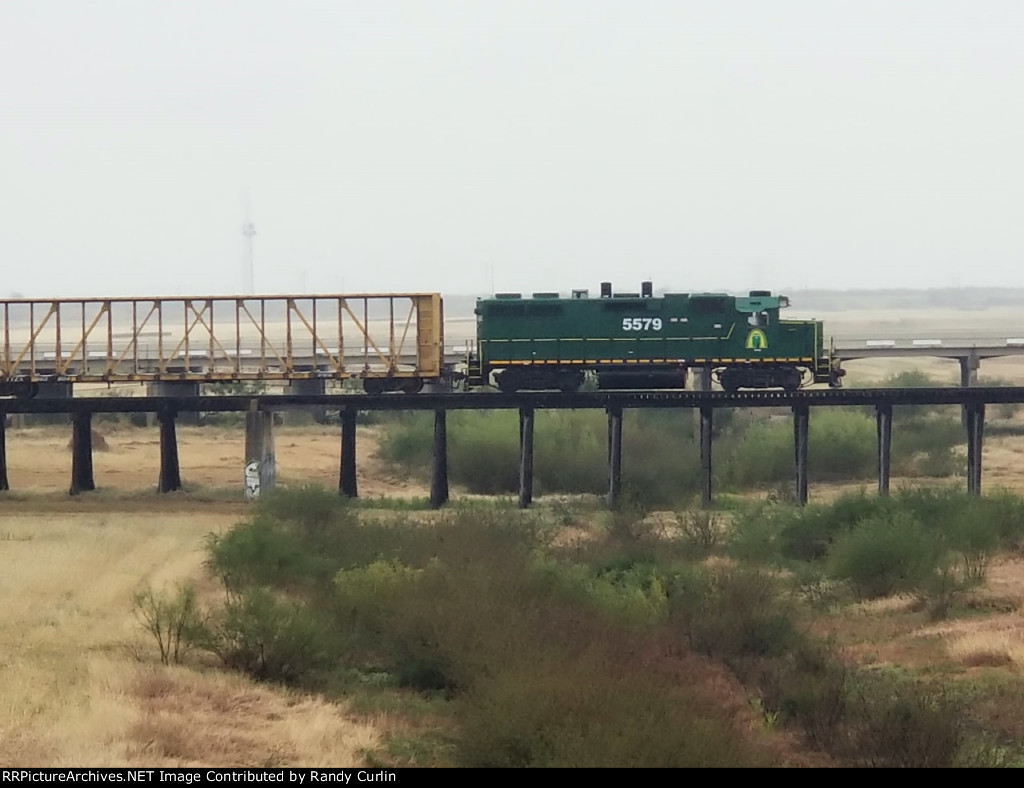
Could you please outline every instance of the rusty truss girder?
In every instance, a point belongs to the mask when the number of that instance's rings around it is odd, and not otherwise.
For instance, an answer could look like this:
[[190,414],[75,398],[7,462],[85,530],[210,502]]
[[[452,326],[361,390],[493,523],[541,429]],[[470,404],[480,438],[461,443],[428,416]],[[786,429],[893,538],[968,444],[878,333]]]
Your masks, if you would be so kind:
[[218,381],[367,378],[432,380],[441,376],[443,365],[443,319],[440,294],[386,293],[380,294],[273,296],[233,296],[79,299],[16,299],[0,301],[3,336],[0,351],[0,382]]

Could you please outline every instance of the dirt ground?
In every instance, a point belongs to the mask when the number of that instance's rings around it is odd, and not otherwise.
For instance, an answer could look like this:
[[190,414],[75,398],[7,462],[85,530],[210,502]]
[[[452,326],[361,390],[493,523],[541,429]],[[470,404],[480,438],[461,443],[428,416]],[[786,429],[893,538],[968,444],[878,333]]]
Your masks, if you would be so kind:
[[[179,459],[183,483],[188,490],[208,492],[222,498],[242,500],[245,443],[244,424],[232,426],[177,427]],[[159,429],[96,421],[94,425],[94,477],[98,490],[121,493],[155,491],[159,468]],[[51,425],[7,429],[8,476],[12,492],[45,495],[66,492],[70,483],[70,426]],[[278,480],[285,485],[313,484],[329,488],[338,487],[340,470],[340,426],[295,426],[277,425],[274,434]],[[360,427],[357,431],[357,480],[360,497],[422,495],[424,491],[390,474],[374,456],[377,443],[377,427]]]

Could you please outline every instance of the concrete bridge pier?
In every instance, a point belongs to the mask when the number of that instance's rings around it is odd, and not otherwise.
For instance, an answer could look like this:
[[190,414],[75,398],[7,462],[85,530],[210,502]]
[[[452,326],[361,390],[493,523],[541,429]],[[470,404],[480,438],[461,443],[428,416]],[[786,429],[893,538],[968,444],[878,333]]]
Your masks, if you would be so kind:
[[985,407],[983,403],[971,403],[965,406],[967,426],[967,489],[969,494],[980,495],[981,489],[983,436]]
[[430,493],[430,508],[438,509],[449,501],[446,412],[443,408],[435,411],[433,443],[431,484]]
[[341,494],[350,498],[358,497],[357,487],[356,464],[356,425],[357,411],[353,408],[344,408],[341,412],[341,455],[339,489]]
[[69,490],[69,495],[76,495],[84,491],[91,491],[95,489],[93,470],[92,451],[91,412],[75,413],[72,419],[72,459],[71,482]]
[[690,388],[695,391],[712,391],[711,369],[708,367],[693,367],[689,369],[692,379],[692,384]]
[[794,435],[796,482],[796,501],[799,506],[806,506],[808,499],[808,444],[809,422],[809,406],[803,405],[793,406],[794,420]]
[[702,508],[710,508],[712,504],[712,442],[713,408],[705,405],[699,408],[698,414],[700,425],[700,456],[702,480],[701,491],[701,500]]
[[519,413],[520,447],[519,490],[519,509],[525,509],[531,505],[533,496],[534,438],[534,408],[520,408]]
[[617,505],[621,492],[622,444],[622,416],[623,412],[621,407],[612,407],[607,410],[609,438],[608,442],[609,482],[607,497],[607,506],[612,509]]
[[[693,367],[688,370],[690,375],[690,388],[694,391],[707,392],[712,390],[711,368],[707,367]],[[694,409],[694,430],[699,431],[702,427],[701,423],[702,419],[701,411]]]
[[273,429],[274,421],[272,413],[251,408],[246,414],[245,459],[244,473],[245,493],[246,500],[256,500],[262,495],[270,492],[276,487],[276,461],[274,449]]
[[960,368],[960,386],[965,387],[977,386],[980,366],[980,359],[976,351],[972,350],[968,356],[962,356],[958,359]]
[[[980,364],[980,360],[976,352],[972,350],[968,356],[962,356],[958,359],[960,368],[960,383],[961,387],[969,387],[976,386],[978,383]],[[961,419],[964,427],[968,429],[968,405],[961,405]]]
[[160,427],[160,465],[158,483],[158,492],[164,493],[178,490],[182,488],[177,444],[175,420],[177,414],[173,411],[162,411],[157,414]]
[[7,419],[6,414],[0,414],[0,491],[4,491],[9,490],[6,455],[6,423]]
[[878,462],[878,490],[880,497],[889,495],[891,458],[892,417],[893,411],[891,405],[876,405],[876,423]]
[[[146,384],[146,395],[150,397],[200,397],[200,383],[189,381],[152,381]],[[183,425],[192,426],[198,426],[200,414],[194,411],[189,412],[182,412],[178,413],[178,419]]]

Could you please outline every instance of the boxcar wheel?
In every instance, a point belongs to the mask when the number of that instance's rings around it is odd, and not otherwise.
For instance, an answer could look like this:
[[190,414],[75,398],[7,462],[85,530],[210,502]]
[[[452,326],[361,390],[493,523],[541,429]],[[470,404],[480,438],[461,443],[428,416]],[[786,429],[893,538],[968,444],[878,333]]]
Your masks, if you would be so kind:
[[363,385],[364,390],[368,395],[375,396],[383,394],[387,388],[387,380],[380,378],[365,378]]

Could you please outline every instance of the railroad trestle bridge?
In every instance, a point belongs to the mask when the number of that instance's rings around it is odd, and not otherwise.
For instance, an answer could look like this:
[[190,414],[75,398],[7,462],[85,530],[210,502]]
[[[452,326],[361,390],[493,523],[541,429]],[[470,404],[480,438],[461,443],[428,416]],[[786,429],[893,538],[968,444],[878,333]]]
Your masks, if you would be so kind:
[[275,486],[276,468],[273,446],[273,413],[300,407],[338,411],[340,424],[339,493],[356,498],[356,421],[359,411],[432,411],[434,415],[433,452],[430,503],[436,509],[448,501],[447,414],[449,410],[517,410],[519,414],[519,506],[526,509],[533,501],[533,445],[535,411],[550,409],[604,409],[608,419],[608,506],[615,507],[621,494],[623,412],[628,409],[657,408],[689,409],[698,415],[703,507],[712,505],[712,428],[715,411],[722,408],[789,408],[793,415],[795,500],[802,506],[808,501],[808,439],[812,409],[824,406],[872,406],[876,410],[878,494],[889,494],[893,409],[901,405],[958,405],[962,408],[967,450],[967,491],[980,495],[982,476],[982,447],[986,405],[1024,402],[1024,387],[945,388],[769,390],[733,392],[679,391],[603,391],[566,394],[553,392],[354,395],[83,397],[48,399],[0,399],[0,491],[9,489],[6,455],[6,421],[9,414],[68,414],[71,418],[72,440],[71,495],[95,489],[92,462],[92,416],[99,413],[155,413],[160,428],[160,462],[157,490],[164,493],[182,488],[175,425],[179,414],[203,412],[245,412],[246,449],[243,468],[246,496],[253,498]]

